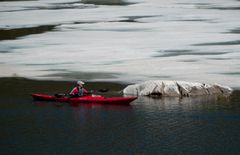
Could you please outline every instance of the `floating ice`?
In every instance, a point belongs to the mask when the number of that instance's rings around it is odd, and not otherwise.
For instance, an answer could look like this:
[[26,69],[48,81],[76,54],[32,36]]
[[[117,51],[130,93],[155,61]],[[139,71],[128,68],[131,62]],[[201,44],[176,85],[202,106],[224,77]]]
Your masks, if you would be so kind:
[[135,84],[127,86],[123,91],[124,94],[128,94],[142,96],[142,95],[149,96],[153,95],[162,96],[176,96],[180,97],[185,96],[189,96],[210,95],[230,95],[232,91],[233,90],[229,87],[220,85],[221,84],[209,84],[193,82],[177,81],[176,81],[150,80],[152,81],[147,81],[139,84]]

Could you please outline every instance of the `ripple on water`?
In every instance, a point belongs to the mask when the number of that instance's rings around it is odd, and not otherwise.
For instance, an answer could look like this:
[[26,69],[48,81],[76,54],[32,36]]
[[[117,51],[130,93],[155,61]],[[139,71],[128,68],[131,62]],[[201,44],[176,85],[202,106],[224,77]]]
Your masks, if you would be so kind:
[[[229,124],[223,126],[226,127],[238,120],[239,116],[236,114],[237,119],[232,118],[230,114],[218,111],[218,109],[223,109],[229,106],[229,102],[228,98],[220,99],[218,97],[208,96],[203,97],[185,98],[180,99],[178,98],[166,98],[154,99],[146,97],[140,97],[137,102],[133,104],[136,113],[144,113],[140,116],[142,117],[141,122],[144,127],[146,131],[147,138],[141,141],[143,144],[147,139],[150,144],[151,140],[152,140],[158,143],[162,153],[168,153],[170,152],[174,154],[180,152],[185,153],[194,154],[194,152],[200,152],[203,154],[207,153],[210,151],[214,152],[218,152],[221,148],[221,144],[215,146],[215,142],[218,141],[219,134],[224,137],[218,142],[223,143],[230,138],[227,137],[231,131],[229,133],[224,129],[222,129],[224,122]],[[236,150],[236,142],[231,146],[226,146],[231,150]],[[154,148],[154,144],[149,146],[152,148]],[[229,116],[229,121],[228,121],[223,118],[228,118]],[[167,150],[171,148],[171,151]],[[234,130],[234,132],[238,130]],[[144,144],[148,145],[147,143]]]

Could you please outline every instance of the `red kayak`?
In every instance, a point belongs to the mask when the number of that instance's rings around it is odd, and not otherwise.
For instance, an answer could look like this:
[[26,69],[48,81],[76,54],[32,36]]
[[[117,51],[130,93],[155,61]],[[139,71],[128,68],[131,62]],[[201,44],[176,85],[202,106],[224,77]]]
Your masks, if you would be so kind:
[[102,96],[96,95],[98,96],[90,95],[78,97],[70,97],[62,96],[64,97],[59,97],[43,94],[32,94],[33,99],[43,101],[48,101],[65,102],[74,105],[82,103],[86,103],[91,104],[91,103],[106,104],[112,104],[125,105],[129,105],[130,103],[131,102],[138,98],[136,97],[113,97],[107,98]]

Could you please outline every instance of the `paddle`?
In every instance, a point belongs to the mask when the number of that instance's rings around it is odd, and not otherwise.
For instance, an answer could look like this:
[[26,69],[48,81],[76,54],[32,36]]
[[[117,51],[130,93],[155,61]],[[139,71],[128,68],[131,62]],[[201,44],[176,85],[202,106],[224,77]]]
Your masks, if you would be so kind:
[[98,92],[100,92],[104,93],[109,91],[109,89],[107,88],[102,88],[104,89],[99,89]]
[[66,96],[66,94],[62,93],[58,93],[60,94],[54,94],[55,97],[60,98]]

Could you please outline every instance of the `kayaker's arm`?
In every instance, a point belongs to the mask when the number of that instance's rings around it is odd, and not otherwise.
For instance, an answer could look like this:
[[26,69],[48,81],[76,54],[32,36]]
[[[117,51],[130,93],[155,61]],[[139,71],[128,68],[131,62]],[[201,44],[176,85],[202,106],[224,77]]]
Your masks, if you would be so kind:
[[82,88],[84,94],[88,94],[89,92],[84,88]]
[[70,93],[68,94],[73,95],[74,95],[78,93],[78,90],[76,86],[75,89],[74,87]]

